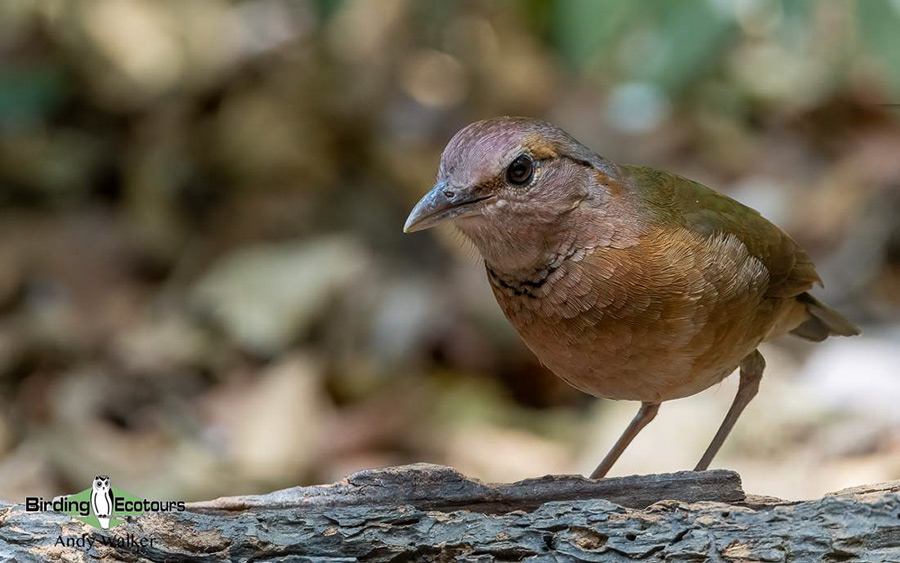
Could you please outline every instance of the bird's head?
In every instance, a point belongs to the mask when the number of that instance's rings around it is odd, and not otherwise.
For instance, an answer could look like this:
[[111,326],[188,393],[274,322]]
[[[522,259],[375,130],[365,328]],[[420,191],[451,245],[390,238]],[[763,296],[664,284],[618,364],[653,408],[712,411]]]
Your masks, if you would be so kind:
[[452,138],[443,152],[435,186],[416,204],[403,227],[405,232],[424,230],[450,220],[475,243],[487,260],[491,254],[520,255],[523,263],[533,258],[540,245],[581,202],[591,196],[591,185],[599,168],[607,163],[564,131],[549,123],[523,117],[501,117],[473,123],[462,129]]

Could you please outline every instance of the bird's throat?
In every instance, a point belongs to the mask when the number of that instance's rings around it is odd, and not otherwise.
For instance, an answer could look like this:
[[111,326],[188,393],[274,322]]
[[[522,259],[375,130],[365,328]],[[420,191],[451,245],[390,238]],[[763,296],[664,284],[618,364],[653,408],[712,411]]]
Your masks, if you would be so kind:
[[563,239],[556,234],[565,230],[530,227],[526,228],[511,226],[501,231],[492,225],[482,225],[474,224],[460,230],[469,238],[480,252],[490,276],[501,285],[532,287],[541,284],[560,263],[577,250],[574,241]]

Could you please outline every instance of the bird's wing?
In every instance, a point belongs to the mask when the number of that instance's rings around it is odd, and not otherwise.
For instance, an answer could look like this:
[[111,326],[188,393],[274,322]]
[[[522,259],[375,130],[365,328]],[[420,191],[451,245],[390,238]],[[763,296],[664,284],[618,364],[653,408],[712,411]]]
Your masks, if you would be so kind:
[[673,174],[641,167],[623,166],[623,170],[628,178],[628,183],[659,219],[665,224],[684,228],[705,237],[711,237],[720,234],[732,234],[745,245],[749,253],[760,261],[768,269],[769,283],[765,293],[766,297],[785,298],[795,297],[810,289],[816,283],[822,283],[809,257],[789,235],[763,217],[759,212],[698,183]]

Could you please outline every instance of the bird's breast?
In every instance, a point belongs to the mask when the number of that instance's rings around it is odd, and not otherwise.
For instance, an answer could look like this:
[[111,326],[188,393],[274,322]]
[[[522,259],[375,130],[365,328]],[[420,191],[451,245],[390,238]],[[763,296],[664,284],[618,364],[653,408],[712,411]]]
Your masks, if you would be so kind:
[[572,255],[529,280],[507,280],[488,269],[488,276],[500,307],[531,350],[553,372],[573,386],[592,395],[616,399],[659,401],[692,395],[716,383],[733,371],[743,357],[758,346],[772,317],[774,304],[762,299],[766,274],[736,245],[729,246],[723,242],[717,246],[685,249],[677,244],[666,248],[593,249]]

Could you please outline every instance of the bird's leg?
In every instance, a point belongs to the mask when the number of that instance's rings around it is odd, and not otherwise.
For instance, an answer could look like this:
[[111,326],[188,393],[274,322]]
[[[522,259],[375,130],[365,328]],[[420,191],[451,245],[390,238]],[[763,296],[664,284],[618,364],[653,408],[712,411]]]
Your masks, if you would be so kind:
[[637,435],[656,415],[659,409],[660,403],[654,403],[644,402],[639,410],[626,429],[612,448],[593,472],[590,477],[593,479],[603,478],[618,459],[627,447]]
[[765,365],[764,358],[757,349],[741,361],[740,368],[740,381],[738,391],[726,416],[712,441],[694,471],[702,471],[707,469],[732,429],[742,412],[758,392],[759,385]]

